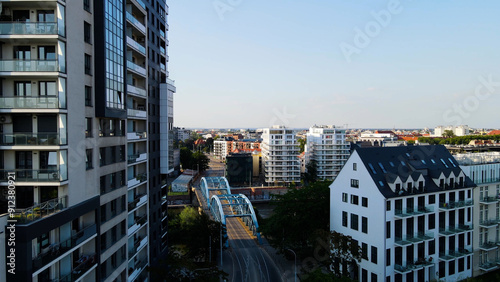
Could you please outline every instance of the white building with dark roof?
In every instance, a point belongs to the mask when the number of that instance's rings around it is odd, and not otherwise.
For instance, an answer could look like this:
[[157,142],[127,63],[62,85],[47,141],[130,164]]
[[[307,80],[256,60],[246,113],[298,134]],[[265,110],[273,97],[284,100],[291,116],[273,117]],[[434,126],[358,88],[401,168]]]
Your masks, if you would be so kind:
[[397,147],[356,148],[331,186],[330,222],[331,230],[351,236],[363,250],[363,258],[354,268],[354,277],[360,281],[456,281],[472,276],[473,245],[473,189],[475,185],[470,178],[466,176],[453,157],[444,146],[407,146]]

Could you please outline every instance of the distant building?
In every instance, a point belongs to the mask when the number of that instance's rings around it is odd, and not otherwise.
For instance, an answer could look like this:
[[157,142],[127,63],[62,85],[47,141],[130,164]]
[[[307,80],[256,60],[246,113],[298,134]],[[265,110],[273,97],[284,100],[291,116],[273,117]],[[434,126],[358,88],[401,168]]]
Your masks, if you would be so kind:
[[305,164],[313,159],[317,164],[317,176],[321,179],[328,179],[333,180],[338,174],[348,158],[350,154],[349,150],[350,146],[346,141],[346,129],[343,127],[337,127],[331,125],[327,126],[315,126],[311,127],[306,135],[307,139],[305,149],[305,154],[302,158]]
[[300,182],[300,170],[301,166],[299,158],[299,149],[296,134],[296,130],[287,128],[283,126],[274,126],[271,128],[263,128],[261,150],[262,148],[262,154],[263,170],[265,174],[265,181],[268,183],[281,182],[285,182],[289,183],[294,182]]
[[225,160],[227,155],[231,153],[255,153],[259,154],[261,150],[260,147],[260,141],[255,139],[244,139],[236,140],[232,137],[225,137],[214,141],[213,150],[214,155],[221,160]]
[[473,190],[475,185],[459,166],[457,162],[444,146],[402,146],[394,147],[356,148],[330,187],[330,222],[331,230],[350,236],[362,249],[363,255],[359,264],[350,265],[357,281],[458,281],[472,276],[473,244]]
[[245,185],[250,185],[252,180],[253,172],[253,159],[251,153],[232,153],[226,157],[226,173],[225,175],[228,181],[231,186],[237,186],[247,184]]
[[183,128],[175,128],[174,131],[175,137],[177,141],[184,141],[190,138],[191,134],[191,131]]
[[469,131],[470,131],[469,127],[466,125],[461,125],[457,126],[446,126],[448,127],[441,126],[437,126],[434,130],[434,136],[438,137],[442,137],[446,130],[450,130],[453,131],[454,135],[457,136],[462,136],[469,135]]

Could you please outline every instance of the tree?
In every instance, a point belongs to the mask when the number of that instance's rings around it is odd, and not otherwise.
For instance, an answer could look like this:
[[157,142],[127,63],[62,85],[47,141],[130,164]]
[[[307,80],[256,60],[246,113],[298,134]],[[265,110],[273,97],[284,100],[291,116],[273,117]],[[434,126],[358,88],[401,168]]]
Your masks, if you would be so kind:
[[313,232],[317,230],[329,230],[329,216],[330,195],[329,186],[331,182],[321,181],[317,181],[299,189],[289,189],[285,195],[275,195],[271,202],[274,207],[274,213],[262,222],[260,230],[266,237],[271,245],[283,254],[284,249],[290,248],[296,251],[298,257],[303,257],[312,256],[318,236]]
[[192,168],[193,160],[193,154],[191,150],[186,147],[181,147],[180,152],[180,161],[183,168],[184,169],[190,169]]
[[193,162],[192,167],[194,170],[195,166],[200,171],[204,171],[208,169],[209,167],[210,159],[202,152],[195,152],[193,155]]
[[306,171],[304,175],[304,180],[306,184],[315,182],[317,179],[317,161],[314,160],[310,160],[306,166]]
[[455,135],[453,131],[454,130],[444,130],[443,137],[448,138],[455,137]]
[[[331,253],[331,264],[334,275],[338,277],[348,277],[352,274],[355,274],[349,272],[349,266],[356,264],[356,260],[359,261],[362,256],[362,251],[357,242],[354,241],[351,236],[347,236],[341,233],[330,231]],[[342,265],[343,269],[339,269]]]
[[307,140],[305,139],[299,139],[297,140],[299,144],[298,147],[299,145],[299,153],[301,153],[305,151],[305,147]]

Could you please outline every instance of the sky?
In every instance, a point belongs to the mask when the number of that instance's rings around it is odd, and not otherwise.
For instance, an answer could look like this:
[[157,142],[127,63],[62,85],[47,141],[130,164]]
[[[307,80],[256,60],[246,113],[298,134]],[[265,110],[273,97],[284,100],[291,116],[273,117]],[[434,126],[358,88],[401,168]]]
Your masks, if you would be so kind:
[[325,0],[296,1],[228,0],[170,0],[168,4],[169,73],[177,88],[174,98],[174,126],[190,128],[263,128],[277,124],[298,128],[305,128],[315,125],[346,125],[350,128],[432,128],[439,125],[468,125],[475,128],[499,128],[500,82],[500,1],[428,0],[351,1]]

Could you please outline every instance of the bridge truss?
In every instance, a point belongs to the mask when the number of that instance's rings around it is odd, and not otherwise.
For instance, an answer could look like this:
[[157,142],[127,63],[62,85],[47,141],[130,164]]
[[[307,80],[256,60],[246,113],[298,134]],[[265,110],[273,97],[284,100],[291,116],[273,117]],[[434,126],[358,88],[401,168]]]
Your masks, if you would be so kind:
[[201,189],[204,199],[207,203],[208,208],[212,207],[210,201],[211,193],[216,195],[225,194],[231,194],[229,183],[225,177],[203,177],[201,180]]

